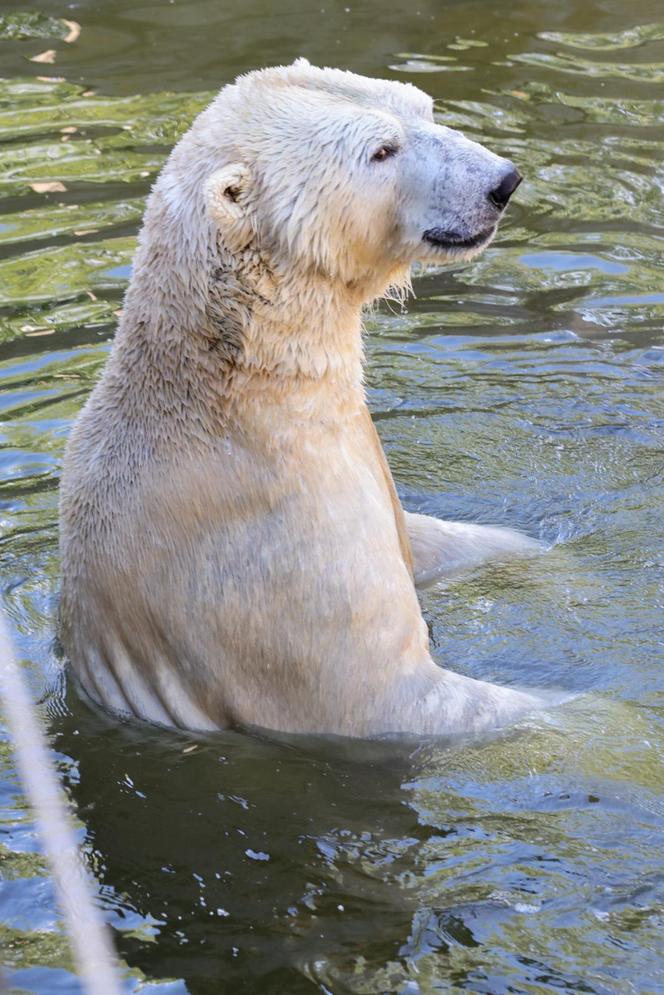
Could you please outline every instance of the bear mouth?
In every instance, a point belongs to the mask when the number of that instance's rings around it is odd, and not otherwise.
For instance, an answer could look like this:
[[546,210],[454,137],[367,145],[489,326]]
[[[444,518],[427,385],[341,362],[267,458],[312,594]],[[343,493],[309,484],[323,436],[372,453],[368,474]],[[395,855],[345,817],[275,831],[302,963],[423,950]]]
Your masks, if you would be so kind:
[[489,241],[495,232],[496,225],[494,225],[489,228],[484,230],[473,236],[464,238],[456,232],[437,228],[430,229],[424,232],[423,236],[423,240],[437,248],[466,250],[478,247]]

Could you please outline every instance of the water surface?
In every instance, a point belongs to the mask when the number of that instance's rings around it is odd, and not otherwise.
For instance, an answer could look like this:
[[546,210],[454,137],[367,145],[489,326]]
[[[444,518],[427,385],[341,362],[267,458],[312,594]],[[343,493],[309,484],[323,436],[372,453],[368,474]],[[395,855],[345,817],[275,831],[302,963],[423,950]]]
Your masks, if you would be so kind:
[[[19,5],[6,0],[0,15],[0,242],[1,580],[6,610],[76,815],[79,836],[124,964],[126,991],[174,995],[348,993],[663,993],[664,637],[664,332],[664,15],[659,2],[606,0],[417,2],[220,3],[210,0]],[[110,721],[67,690],[53,646],[58,585],[57,488],[65,436],[105,362],[128,275],[144,198],[169,149],[218,86],[245,69],[298,56],[421,85],[436,97],[439,118],[514,159],[527,177],[487,255],[468,266],[419,274],[406,310],[384,305],[367,319],[370,403],[406,508],[453,518],[518,526],[552,545],[549,553],[526,564],[488,568],[426,593],[424,608],[438,660],[475,677],[573,692],[571,704],[528,724],[480,740],[400,745],[226,735],[200,739]],[[0,743],[0,946],[11,991],[55,995],[80,991],[6,736]]]

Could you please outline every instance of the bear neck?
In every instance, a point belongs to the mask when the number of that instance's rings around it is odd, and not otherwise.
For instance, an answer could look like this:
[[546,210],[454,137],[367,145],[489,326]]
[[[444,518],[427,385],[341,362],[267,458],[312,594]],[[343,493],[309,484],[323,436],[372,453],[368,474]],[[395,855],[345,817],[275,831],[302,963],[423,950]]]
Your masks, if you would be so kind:
[[257,402],[264,407],[272,396],[280,403],[289,396],[320,394],[322,405],[338,397],[347,409],[349,402],[364,403],[361,312],[367,298],[367,287],[344,284],[321,273],[292,270],[277,266],[250,246],[230,252],[207,223],[204,214],[174,226],[162,202],[153,196],[142,231],[108,375],[124,392],[126,380],[143,386],[145,405],[160,404],[165,417],[170,410],[182,411],[185,402],[196,397],[196,405],[229,413]]

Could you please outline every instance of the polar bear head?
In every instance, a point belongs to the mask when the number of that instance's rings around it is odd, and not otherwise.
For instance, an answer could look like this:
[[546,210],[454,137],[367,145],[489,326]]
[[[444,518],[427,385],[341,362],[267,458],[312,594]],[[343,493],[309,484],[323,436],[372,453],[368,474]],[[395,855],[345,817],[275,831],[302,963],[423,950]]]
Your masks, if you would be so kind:
[[160,180],[161,191],[177,210],[202,193],[205,211],[223,241],[233,251],[258,251],[290,270],[316,271],[333,280],[387,285],[417,261],[450,262],[470,259],[490,242],[508,200],[521,178],[512,163],[433,119],[432,99],[412,85],[368,78],[335,69],[317,69],[301,58],[292,65],[251,72],[223,89],[175,150]]

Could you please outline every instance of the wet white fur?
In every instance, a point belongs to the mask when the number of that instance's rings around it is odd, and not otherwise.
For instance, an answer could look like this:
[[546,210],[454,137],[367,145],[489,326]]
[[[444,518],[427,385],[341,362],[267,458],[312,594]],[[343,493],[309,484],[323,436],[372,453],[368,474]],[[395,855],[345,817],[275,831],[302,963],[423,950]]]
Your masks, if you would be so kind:
[[[511,530],[447,523],[403,512],[363,395],[362,307],[392,287],[406,287],[413,261],[468,259],[479,250],[434,248],[422,236],[430,229],[489,240],[500,215],[487,196],[505,174],[506,161],[433,121],[431,98],[411,86],[313,67],[301,59],[293,65],[249,74],[226,87],[176,146],[151,193],[114,349],[102,377],[72,432],[65,462],[61,494],[62,640],[83,686],[98,702],[151,721],[205,730],[237,722],[292,731],[352,734],[467,732],[504,723],[538,703],[534,696],[454,674],[433,662],[414,586],[493,557],[531,552],[537,544]],[[385,145],[395,152],[376,162],[374,153]]]

